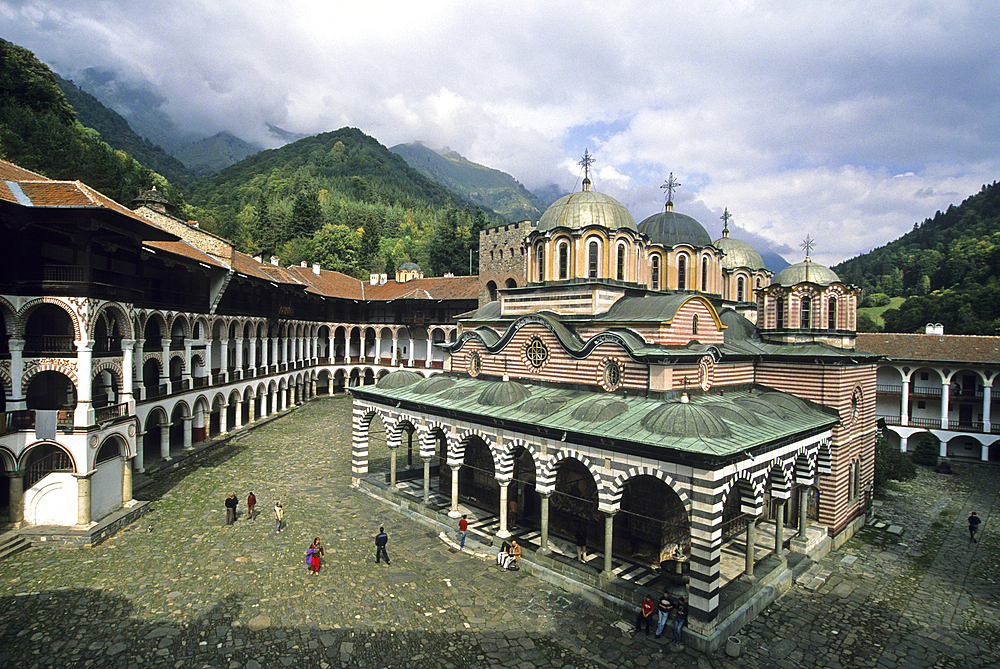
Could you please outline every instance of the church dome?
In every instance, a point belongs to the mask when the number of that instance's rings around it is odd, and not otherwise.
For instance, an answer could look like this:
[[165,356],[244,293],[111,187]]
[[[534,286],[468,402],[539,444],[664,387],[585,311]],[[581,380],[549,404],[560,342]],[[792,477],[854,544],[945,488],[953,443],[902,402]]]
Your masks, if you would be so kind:
[[667,210],[653,215],[642,221],[638,227],[639,232],[643,233],[654,243],[659,243],[668,248],[683,243],[699,248],[708,246],[712,244],[711,238],[708,232],[697,220],[690,216]]
[[725,253],[722,262],[723,269],[732,270],[739,268],[747,268],[754,271],[765,269],[765,264],[759,252],[747,242],[725,236],[711,243]]
[[805,261],[789,266],[778,273],[772,281],[772,285],[777,285],[785,287],[790,287],[805,282],[826,286],[836,282],[840,282],[838,275],[826,266],[813,262],[807,257]]
[[394,371],[378,380],[376,387],[384,389],[398,389],[421,381],[425,378],[418,373],[403,369]]
[[713,412],[703,407],[684,402],[669,402],[661,405],[644,416],[641,422],[643,427],[653,433],[665,436],[715,438],[726,438],[731,436],[731,432],[725,422]]
[[598,226],[613,230],[625,229],[634,231],[637,229],[634,219],[622,203],[611,197],[594,191],[586,190],[564,196],[552,204],[542,215],[536,228],[538,232],[545,232],[560,228],[579,230],[589,226]]

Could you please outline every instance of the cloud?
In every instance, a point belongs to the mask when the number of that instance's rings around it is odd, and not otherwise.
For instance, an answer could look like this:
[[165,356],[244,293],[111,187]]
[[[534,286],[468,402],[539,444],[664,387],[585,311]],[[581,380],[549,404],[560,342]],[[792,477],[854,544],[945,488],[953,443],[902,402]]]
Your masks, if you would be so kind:
[[157,3],[108,0],[0,0],[0,18],[8,39],[26,47],[67,75],[90,66],[114,71],[121,81],[148,85],[166,100],[162,110],[183,130],[208,135],[226,129],[250,141],[271,142],[266,122],[305,134],[354,125],[389,146],[418,139],[450,147],[474,161],[505,170],[530,187],[579,184],[579,156],[588,148],[596,157],[594,187],[622,200],[639,220],[663,208],[661,184],[671,171],[684,184],[675,198],[675,209],[698,217],[715,237],[722,207],[730,207],[743,229],[794,249],[806,231],[819,240],[814,258],[832,263],[882,244],[997,178],[1000,167],[999,55],[994,43],[1000,21],[992,5],[974,0],[814,3],[771,0],[699,3],[669,7],[631,0],[609,6],[593,1],[470,3],[453,0],[432,3],[229,0],[161,0]]

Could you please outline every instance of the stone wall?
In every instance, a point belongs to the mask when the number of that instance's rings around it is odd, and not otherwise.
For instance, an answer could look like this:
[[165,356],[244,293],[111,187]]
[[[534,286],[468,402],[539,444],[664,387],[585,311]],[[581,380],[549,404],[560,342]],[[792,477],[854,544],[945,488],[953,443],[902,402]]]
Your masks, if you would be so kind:
[[509,283],[519,288],[527,283],[527,250],[524,245],[524,239],[537,223],[529,221],[522,221],[485,230],[480,233],[479,292],[479,306],[491,301],[490,281],[499,288],[507,287]]

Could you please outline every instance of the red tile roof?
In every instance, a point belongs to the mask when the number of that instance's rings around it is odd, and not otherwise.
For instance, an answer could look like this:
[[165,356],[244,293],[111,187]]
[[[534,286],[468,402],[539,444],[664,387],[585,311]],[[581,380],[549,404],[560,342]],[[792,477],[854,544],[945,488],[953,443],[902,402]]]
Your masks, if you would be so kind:
[[884,355],[891,360],[916,360],[1000,364],[1000,337],[990,336],[910,334],[890,333],[857,333],[856,348],[861,351]]

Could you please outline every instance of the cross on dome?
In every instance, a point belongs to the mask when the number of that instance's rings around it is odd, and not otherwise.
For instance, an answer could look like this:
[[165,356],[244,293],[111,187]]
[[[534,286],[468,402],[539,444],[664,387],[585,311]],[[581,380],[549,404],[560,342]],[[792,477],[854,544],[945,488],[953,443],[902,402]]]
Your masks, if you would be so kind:
[[815,241],[808,234],[800,246],[806,253],[806,261],[810,261],[810,254],[811,250],[815,247]]
[[682,185],[674,177],[672,171],[665,183],[659,187],[666,190],[666,208],[668,211],[672,210],[673,200],[673,192]]
[[728,208],[725,208],[724,212],[720,219],[724,221],[723,236],[724,238],[728,238],[729,234],[728,225],[728,221],[732,218],[732,214],[728,210]]
[[585,175],[583,185],[585,191],[589,190],[590,181],[589,176],[589,172],[590,166],[596,161],[590,153],[588,149],[586,149],[582,160],[577,163],[584,168]]

